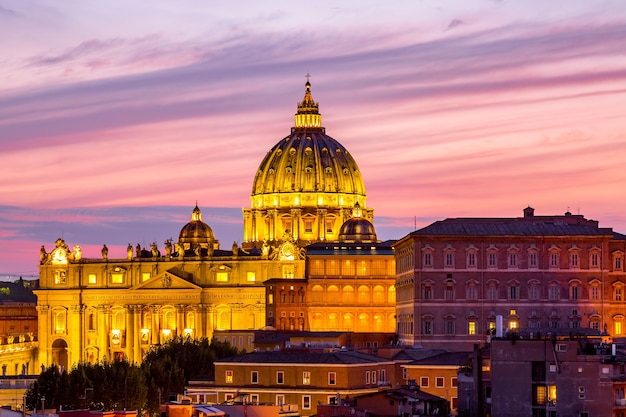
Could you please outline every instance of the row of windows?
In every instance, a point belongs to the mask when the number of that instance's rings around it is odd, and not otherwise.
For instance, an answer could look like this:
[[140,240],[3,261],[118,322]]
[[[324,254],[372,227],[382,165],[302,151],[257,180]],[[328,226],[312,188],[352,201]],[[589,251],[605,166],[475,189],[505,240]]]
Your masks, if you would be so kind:
[[[364,374],[364,384],[378,384],[386,381],[386,369],[381,369],[379,370],[366,370]],[[310,371],[302,371],[302,385],[311,385],[314,383]],[[276,371],[275,376],[275,383],[279,385],[285,384],[285,371]],[[337,376],[336,372],[327,372],[327,385],[337,385]],[[259,371],[254,370],[250,372],[250,384],[259,384]],[[230,370],[225,370],[225,383],[233,383],[234,379],[234,371]]]
[[395,274],[395,263],[394,259],[383,259],[353,260],[349,259],[343,260],[325,260],[315,259],[310,261],[309,268],[309,272],[310,276],[339,276],[343,275],[348,276],[391,276]]
[[[556,329],[565,326],[573,329],[582,327],[580,319],[572,319],[568,321],[561,321],[560,318],[553,317],[546,321],[542,321],[540,318],[532,319],[528,319],[527,325],[529,329],[535,329],[539,330],[547,327]],[[438,330],[447,335],[453,335],[457,334],[457,322],[453,319],[445,319],[443,322],[443,328]],[[422,319],[422,335],[432,335],[435,333],[434,322],[432,319]],[[479,333],[479,323],[475,320],[468,320],[465,325],[465,335],[475,335]],[[623,335],[624,327],[622,319],[613,319],[613,335]],[[401,334],[412,334],[413,330],[413,323],[398,323],[398,332]],[[520,320],[516,318],[510,318],[507,323],[507,330],[515,331],[520,328],[521,324]],[[587,327],[597,331],[602,331],[600,319],[598,318],[588,320]],[[489,330],[494,332],[496,327],[495,322],[489,321],[486,325]]]
[[[522,268],[522,255],[516,251],[506,254],[505,267],[514,269]],[[443,267],[451,269],[458,267],[456,253],[451,249],[444,249],[443,258]],[[479,264],[478,252],[471,251],[465,254],[465,266],[468,270],[478,268]],[[558,269],[565,266],[561,264],[561,254],[557,252],[553,252],[548,254],[547,265],[549,269]],[[501,266],[502,260],[495,251],[487,253],[486,260],[486,267],[496,269]],[[540,267],[540,254],[537,252],[529,252],[526,258],[526,267],[530,269],[536,269]],[[422,255],[422,266],[425,268],[433,268],[435,263],[435,254],[434,249],[431,251],[425,251]],[[598,269],[601,267],[600,254],[595,252],[589,254],[588,269]],[[569,254],[569,262],[567,266],[572,269],[577,269],[581,268],[581,261],[579,253],[574,252]],[[622,271],[623,266],[622,257],[621,253],[613,255],[613,264],[614,270]]]
[[[434,387],[439,388],[446,388],[445,377],[434,377]],[[431,388],[430,381],[430,377],[426,376],[422,376],[420,379],[420,386],[423,388]],[[450,377],[450,383],[449,387],[453,388],[457,388],[458,384],[457,377]],[[406,371],[406,368],[403,370]]]
[[[311,401],[312,395],[302,395],[301,399],[302,409],[309,410],[311,409],[312,399]],[[245,402],[251,404],[259,404],[260,401],[259,394],[245,394]],[[275,394],[275,405],[280,406],[285,405],[285,394]],[[241,394],[235,392],[233,393],[225,393],[225,401],[229,401],[241,396]],[[337,395],[327,395],[327,404],[337,404]]]
[[[551,300],[559,300],[565,298],[572,300],[588,299],[593,300],[600,300],[602,295],[600,284],[598,280],[587,287],[576,280],[569,283],[567,289],[567,295],[563,294],[563,288],[556,282],[548,286],[547,291],[541,286],[537,284],[531,284],[525,287],[526,293],[522,295],[522,286],[516,281],[510,282],[505,288],[493,281],[487,284],[483,291],[483,297],[488,300],[497,300],[501,299],[518,300],[524,298],[531,300],[540,300],[544,298]],[[443,282],[443,296],[436,297],[434,283],[430,282],[422,284],[422,300],[444,299],[450,301],[456,301],[458,296],[456,286],[452,280]],[[481,289],[477,281],[471,280],[465,284],[465,300],[481,300]],[[624,301],[624,286],[621,282],[617,282],[612,285],[612,300],[617,301]]]
[[[126,277],[126,271],[116,266],[109,274],[111,284],[124,284]],[[63,270],[56,270],[54,276],[54,281],[55,285],[67,285],[67,271]],[[225,271],[219,271],[215,272],[215,282],[230,282],[230,273]],[[98,285],[98,275],[94,273],[88,273],[86,279],[86,285]],[[256,282],[256,271],[246,271],[246,282]],[[143,272],[141,275],[141,282],[145,282],[151,278],[152,274],[148,272]],[[293,267],[286,272],[293,276]]]

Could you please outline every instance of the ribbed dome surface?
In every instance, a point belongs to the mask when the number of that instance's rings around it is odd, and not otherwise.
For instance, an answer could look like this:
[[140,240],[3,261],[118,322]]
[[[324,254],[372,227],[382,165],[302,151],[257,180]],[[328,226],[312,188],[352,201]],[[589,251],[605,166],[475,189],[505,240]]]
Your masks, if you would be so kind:
[[373,242],[377,241],[377,237],[374,226],[371,222],[364,218],[352,218],[347,220],[342,226],[339,233],[339,242],[346,242],[351,241],[358,242]]
[[270,150],[260,165],[253,183],[252,195],[292,192],[323,192],[365,195],[365,188],[360,171],[355,161],[345,148],[337,141],[322,131],[307,131],[296,130],[279,142]]

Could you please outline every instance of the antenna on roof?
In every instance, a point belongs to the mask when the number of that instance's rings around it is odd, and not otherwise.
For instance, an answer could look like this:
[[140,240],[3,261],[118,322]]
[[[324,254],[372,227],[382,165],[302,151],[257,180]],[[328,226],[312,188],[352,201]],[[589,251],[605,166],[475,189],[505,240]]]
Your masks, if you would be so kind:
[[414,216],[414,230],[417,230],[417,218],[418,217]]

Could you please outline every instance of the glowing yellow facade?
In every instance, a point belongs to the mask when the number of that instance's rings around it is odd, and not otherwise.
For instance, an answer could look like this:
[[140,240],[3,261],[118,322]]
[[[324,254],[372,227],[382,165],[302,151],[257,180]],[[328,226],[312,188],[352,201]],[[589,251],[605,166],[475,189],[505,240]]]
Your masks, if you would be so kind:
[[47,366],[53,363],[67,367],[81,360],[96,361],[104,358],[125,357],[138,362],[152,345],[159,344],[174,336],[211,337],[214,330],[239,330],[258,329],[265,325],[264,281],[271,277],[303,278],[304,274],[304,262],[301,250],[291,242],[285,242],[277,248],[253,254],[247,253],[236,247],[229,251],[220,250],[215,244],[211,230],[201,219],[200,211],[197,206],[193,212],[191,222],[184,226],[177,243],[165,242],[164,255],[155,243],[150,250],[128,247],[128,257],[121,259],[110,259],[105,245],[100,259],[84,259],[78,246],[71,251],[63,240],[57,240],[54,250],[47,254],[42,247],[40,271],[40,289],[35,291],[38,298],[39,326],[39,361]]
[[356,202],[362,207],[363,217],[373,221],[373,210],[366,207],[366,193],[360,170],[349,152],[337,141],[326,134],[321,122],[318,103],[313,100],[308,81],[303,101],[298,103],[294,126],[291,133],[271,148],[259,166],[253,182],[251,197],[251,207],[243,210],[244,224],[243,247],[261,247],[264,241],[273,244],[289,236],[302,245],[314,242],[338,240],[340,227],[349,218]]
[[[304,100],[299,104],[291,134],[274,146],[263,160],[253,182],[251,208],[244,210],[244,237],[241,249],[235,243],[230,251],[221,250],[211,228],[202,221],[202,213],[197,206],[193,209],[190,221],[182,227],[177,242],[167,240],[160,249],[155,242],[148,248],[128,245],[126,258],[109,258],[106,244],[97,259],[83,257],[78,245],[71,250],[61,238],[49,254],[42,246],[40,262],[40,288],[35,291],[38,298],[39,361],[47,366],[53,363],[67,367],[81,360],[93,361],[122,356],[139,362],[152,345],[159,344],[174,336],[211,337],[216,330],[245,331],[281,324],[286,329],[336,330],[337,326],[329,311],[340,313],[342,330],[392,332],[395,327],[394,302],[393,254],[389,246],[381,250],[372,224],[373,210],[366,207],[365,187],[356,162],[343,146],[325,134],[317,104],[312,99],[308,81]],[[265,280],[292,280],[302,286],[303,304],[297,314],[289,305],[267,307]],[[312,257],[310,283],[307,277],[304,245],[313,242],[327,243],[333,241],[353,247],[340,255],[319,247]],[[334,255],[342,266],[339,274],[332,268]],[[293,326],[281,317],[298,317]],[[365,244],[368,250],[359,250],[360,244]]]

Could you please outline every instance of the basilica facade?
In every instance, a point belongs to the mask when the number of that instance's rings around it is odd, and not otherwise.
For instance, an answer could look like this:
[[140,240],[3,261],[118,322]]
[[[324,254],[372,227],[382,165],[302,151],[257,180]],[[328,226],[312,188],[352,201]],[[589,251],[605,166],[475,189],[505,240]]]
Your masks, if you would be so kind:
[[[110,258],[106,244],[98,257],[85,257],[78,244],[58,239],[50,251],[42,245],[40,257],[40,284],[37,293],[39,360],[45,367],[53,363],[67,368],[78,362],[125,357],[138,363],[151,346],[162,343],[175,336],[210,337],[218,330],[252,330],[266,328],[305,330],[343,329],[349,331],[360,329],[393,332],[395,328],[395,262],[390,245],[377,241],[373,223],[373,210],[366,205],[365,186],[356,162],[343,146],[324,132],[318,105],[311,96],[311,84],[307,82],[303,101],[299,103],[291,133],[272,147],[261,163],[253,181],[250,207],[243,210],[244,234],[240,248],[236,243],[228,250],[222,250],[210,226],[203,221],[200,207],[193,208],[189,222],[182,227],[177,241],[166,240],[160,247],[154,242],[149,249],[129,244],[125,258]],[[308,262],[306,248],[315,248]],[[327,246],[315,247],[316,242]]]

